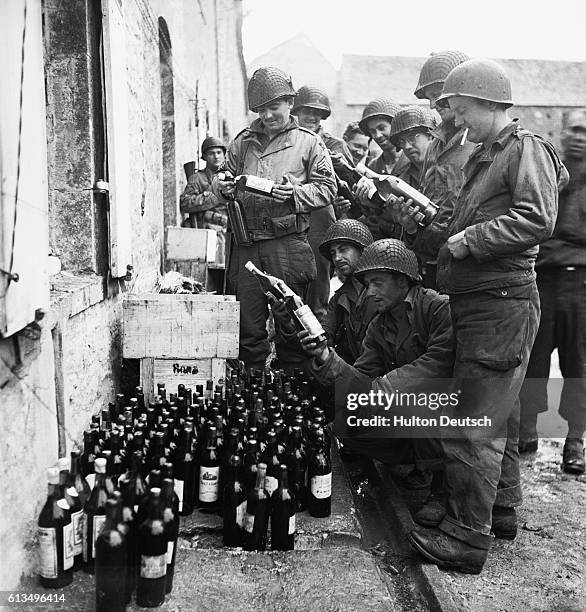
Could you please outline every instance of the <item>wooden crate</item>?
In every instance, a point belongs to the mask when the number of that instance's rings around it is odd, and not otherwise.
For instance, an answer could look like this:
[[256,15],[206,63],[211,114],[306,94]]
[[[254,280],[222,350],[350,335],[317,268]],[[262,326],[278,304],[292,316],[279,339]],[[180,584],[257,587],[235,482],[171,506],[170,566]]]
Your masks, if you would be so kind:
[[190,388],[195,392],[196,385],[205,385],[208,380],[213,380],[214,386],[220,383],[220,379],[224,379],[226,375],[226,360],[221,358],[193,359],[189,360],[142,358],[140,362],[140,379],[146,399],[151,401],[157,390],[157,384],[165,383],[167,394],[177,392],[178,384],[184,384],[186,388]]
[[239,350],[239,325],[240,303],[235,300],[235,296],[226,295],[139,294],[127,296],[123,301],[123,333],[122,352],[124,358],[142,358],[147,357],[173,359],[229,358],[237,358]]

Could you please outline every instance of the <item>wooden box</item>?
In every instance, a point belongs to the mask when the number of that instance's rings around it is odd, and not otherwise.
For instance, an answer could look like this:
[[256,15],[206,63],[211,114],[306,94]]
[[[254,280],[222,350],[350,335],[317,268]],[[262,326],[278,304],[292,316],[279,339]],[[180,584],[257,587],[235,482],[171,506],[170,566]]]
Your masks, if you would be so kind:
[[226,359],[216,358],[183,360],[177,359],[163,359],[143,358],[140,362],[140,379],[146,399],[151,401],[157,390],[157,384],[165,383],[167,393],[177,393],[178,384],[184,384],[186,388],[190,388],[195,392],[196,385],[206,385],[207,380],[213,380],[214,386],[220,383],[220,379],[224,379],[226,375]]
[[173,359],[237,358],[239,350],[239,326],[240,304],[232,295],[152,294],[128,295],[123,301],[123,333],[122,352],[124,358],[142,358],[147,357]]

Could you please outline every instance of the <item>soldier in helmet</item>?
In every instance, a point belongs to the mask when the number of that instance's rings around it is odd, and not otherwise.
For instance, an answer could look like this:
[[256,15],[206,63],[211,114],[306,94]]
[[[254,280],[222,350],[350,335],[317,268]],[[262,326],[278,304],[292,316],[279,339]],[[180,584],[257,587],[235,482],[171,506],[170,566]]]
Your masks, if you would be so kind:
[[[329,98],[325,92],[316,86],[304,85],[298,90],[291,113],[296,116],[300,126],[312,131],[321,137],[330,153],[335,166],[335,156],[340,155],[352,164],[352,156],[346,144],[343,140],[324,131],[321,122],[329,117],[331,113]],[[325,231],[336,221],[336,214],[332,205],[313,211],[310,216],[310,223],[308,238],[316,260],[317,274],[316,279],[310,283],[306,302],[321,321],[325,318],[328,303],[329,291],[329,262],[321,256],[319,246],[323,239]],[[337,203],[349,207],[345,200],[338,198]]]
[[[295,93],[290,77],[276,67],[263,67],[255,71],[248,84],[249,108],[259,116],[230,143],[226,157],[226,167],[232,175],[251,175],[275,181],[270,196],[261,196],[247,192],[239,196],[252,244],[237,246],[237,255],[230,263],[230,274],[235,280],[237,297],[241,304],[240,317],[240,359],[249,367],[262,368],[269,353],[269,345],[266,324],[268,313],[267,299],[256,279],[243,266],[250,260],[261,269],[283,280],[305,301],[308,285],[316,276],[315,259],[307,239],[310,212],[332,205],[336,194],[336,183],[329,154],[321,138],[311,131],[300,126],[290,115]],[[278,358],[283,368],[292,369],[302,361],[299,353],[278,334],[275,343]],[[214,177],[213,190],[223,200],[233,197],[236,183],[220,172]]]
[[[366,294],[374,303],[377,313],[367,329],[358,359],[352,364],[346,361],[324,342],[318,342],[306,332],[298,333],[302,346],[312,358],[307,366],[319,382],[336,386],[336,415],[344,414],[348,393],[357,389],[392,394],[398,390],[407,393],[417,393],[442,383],[451,377],[454,356],[452,330],[448,298],[421,286],[416,256],[400,240],[384,239],[373,243],[366,248],[356,266],[354,275],[367,286]],[[380,429],[376,438],[344,437],[344,445],[349,449],[392,464],[415,462],[416,468],[407,482],[413,488],[423,488],[430,483],[429,474],[423,470],[431,470],[441,475],[443,462],[441,448],[436,438],[397,439],[389,440]],[[433,479],[441,485],[441,477]]]
[[[425,557],[440,566],[468,573],[479,573],[484,565],[493,537],[514,538],[517,531],[515,507],[522,503],[517,445],[519,426],[519,393],[537,330],[539,311],[534,266],[539,244],[550,236],[554,226],[558,204],[558,185],[567,181],[567,173],[552,145],[524,129],[508,117],[508,108],[513,105],[510,80],[501,66],[492,60],[468,60],[455,67],[448,75],[437,103],[447,101],[454,114],[455,127],[468,129],[468,140],[478,143],[464,167],[464,181],[447,228],[448,240],[439,250],[437,280],[441,290],[449,295],[455,338],[454,384],[461,392],[457,410],[457,417],[489,418],[492,426],[488,435],[479,435],[474,428],[452,426],[445,429],[446,478],[447,500],[446,514],[435,530],[424,532],[415,530],[409,535],[413,546]],[[417,233],[408,202],[401,206],[400,220],[408,233]]]
[[359,125],[364,134],[373,140],[382,150],[382,154],[368,164],[368,167],[378,174],[392,174],[398,155],[394,144],[391,140],[391,125],[394,118],[401,108],[399,104],[388,98],[377,98],[370,101],[364,109]]
[[436,260],[439,249],[447,238],[447,225],[452,214],[457,194],[463,182],[462,168],[475,145],[464,137],[464,128],[455,126],[453,112],[446,103],[436,104],[446,78],[451,70],[470,58],[460,51],[442,51],[431,55],[422,67],[415,93],[416,97],[429,100],[430,107],[438,112],[441,118],[441,124],[432,131],[433,140],[428,147],[423,166],[421,179],[422,191],[439,209],[430,229],[419,228],[416,234],[405,237],[406,243],[416,252],[423,262],[422,269],[423,282],[425,286],[436,288]]
[[196,171],[189,177],[188,182],[180,198],[180,211],[188,215],[187,226],[197,228],[205,228],[211,225],[218,226],[226,226],[226,206],[212,193],[211,186],[212,178],[224,162],[226,151],[224,143],[216,137],[209,137],[204,140],[201,149],[201,157],[206,163],[205,169]]

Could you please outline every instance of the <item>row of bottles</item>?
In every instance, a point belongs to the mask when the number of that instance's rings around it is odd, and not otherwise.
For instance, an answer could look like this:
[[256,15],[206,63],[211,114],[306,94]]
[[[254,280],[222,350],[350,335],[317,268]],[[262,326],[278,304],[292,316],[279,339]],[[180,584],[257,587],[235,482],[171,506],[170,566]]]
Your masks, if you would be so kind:
[[269,370],[249,375],[232,374],[225,385],[196,386],[195,392],[180,385],[176,394],[171,394],[160,384],[154,400],[147,403],[139,386],[129,400],[122,394],[96,417],[84,435],[83,453],[75,451],[48,470],[49,494],[38,521],[41,565],[40,580],[45,587],[61,587],[70,583],[76,568],[96,575],[96,598],[98,610],[123,610],[135,590],[138,605],[158,606],[172,587],[179,519],[196,511],[222,515],[224,545],[242,547],[248,550],[266,550],[269,534],[271,549],[289,550],[294,548],[296,512],[307,510],[315,517],[329,516],[331,507],[330,436],[323,413],[300,371],[289,377],[282,372]]

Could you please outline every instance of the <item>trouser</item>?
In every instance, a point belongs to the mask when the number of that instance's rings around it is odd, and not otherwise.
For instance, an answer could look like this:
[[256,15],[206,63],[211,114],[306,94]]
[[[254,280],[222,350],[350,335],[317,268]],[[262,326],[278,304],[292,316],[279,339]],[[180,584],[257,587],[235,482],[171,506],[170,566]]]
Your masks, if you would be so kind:
[[326,231],[335,220],[335,216],[333,212],[333,207],[329,206],[313,211],[310,215],[310,225],[308,235],[308,240],[315,258],[317,274],[315,280],[310,283],[307,294],[307,303],[316,316],[321,321],[325,320],[329,298],[330,284],[330,262],[319,253],[319,245],[323,242]]
[[559,414],[571,424],[586,426],[586,267],[560,268],[537,269],[537,283],[541,304],[541,318],[539,328],[531,354],[524,383],[520,394],[521,404],[521,430],[534,428],[538,413],[548,411],[547,385],[549,376],[551,354],[556,347],[558,349],[560,369],[564,378],[559,407]]
[[520,482],[518,447],[519,405],[518,397],[529,359],[529,355],[537,332],[539,317],[539,300],[535,282],[521,287],[510,287],[449,296],[456,345],[453,387],[460,392],[458,405],[453,408],[453,417],[490,418],[493,425],[491,431],[462,427],[447,427],[442,430],[442,441],[446,455],[445,476],[447,499],[447,514],[439,528],[451,536],[475,546],[485,547],[491,541],[492,506],[516,507],[522,500]]
[[[259,241],[248,247],[238,246],[238,256],[233,260],[237,263],[236,282],[236,295],[240,305],[240,358],[248,367],[263,368],[270,349],[267,330],[268,300],[256,277],[244,268],[247,261],[251,261],[260,269],[283,280],[298,295],[305,301],[308,283],[315,278],[315,264],[311,249],[304,234],[294,234],[274,239]],[[282,334],[279,321],[275,318],[275,328],[276,332],[275,347],[281,367],[288,369],[296,367],[302,367],[305,357],[296,344],[286,342]]]

